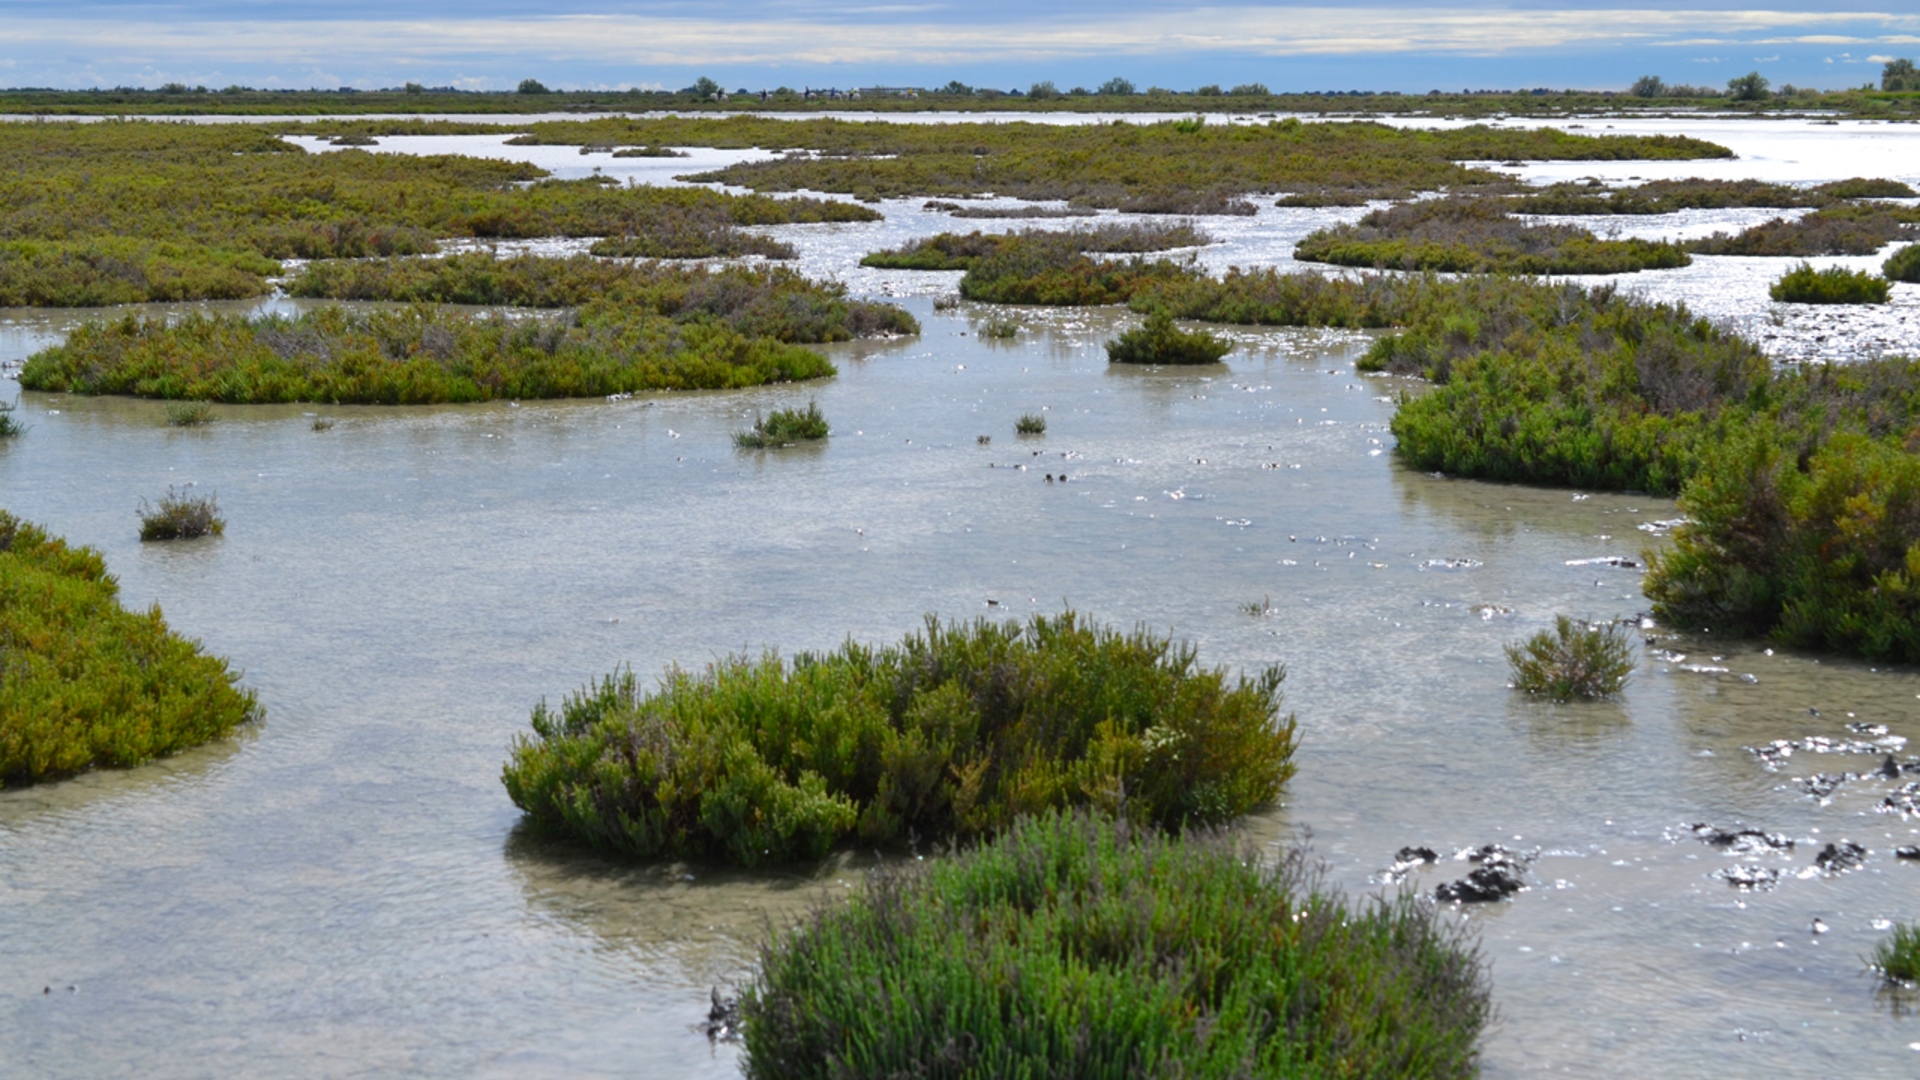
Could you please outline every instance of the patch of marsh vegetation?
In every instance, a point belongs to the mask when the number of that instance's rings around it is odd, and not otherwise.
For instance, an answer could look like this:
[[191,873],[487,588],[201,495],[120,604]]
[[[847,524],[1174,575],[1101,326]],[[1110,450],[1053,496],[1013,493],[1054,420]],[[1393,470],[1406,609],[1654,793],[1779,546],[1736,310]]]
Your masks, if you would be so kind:
[[336,422],[333,418],[317,416],[311,421],[310,430],[314,432],[326,432],[331,430],[335,427]]
[[1865,198],[1913,197],[1916,192],[1898,181],[1857,178],[1804,188],[1752,179],[1716,180],[1688,178],[1671,180],[1653,180],[1630,187],[1609,188],[1595,180],[1553,184],[1510,201],[1511,208],[1520,213],[1564,215],[1658,215],[1696,209],[1825,207],[1838,201]]
[[1213,238],[1187,222],[1171,224],[1115,223],[1064,231],[1028,230],[1018,233],[943,233],[910,241],[895,249],[871,253],[861,259],[861,265],[875,268],[938,271],[967,270],[983,259],[1000,255],[1003,250],[1035,245],[1084,253],[1145,253],[1210,244]]
[[1044,435],[1047,429],[1047,421],[1044,415],[1036,413],[1025,413],[1016,419],[1015,430],[1017,435]]
[[1920,925],[1909,923],[1896,923],[1887,938],[1878,944],[1868,958],[1868,962],[1887,982],[1909,987],[1920,986]]
[[143,542],[197,538],[224,533],[225,521],[220,515],[216,497],[212,494],[201,496],[178,490],[170,486],[157,504],[150,504],[142,498],[138,512],[141,524],[140,538]]
[[814,402],[809,402],[806,410],[780,409],[757,419],[751,429],[735,433],[733,437],[736,447],[748,449],[761,449],[782,447],[805,441],[825,439],[831,433],[828,423]]
[[1110,363],[1150,365],[1192,365],[1217,363],[1233,350],[1231,342],[1203,330],[1182,330],[1174,324],[1172,316],[1164,310],[1156,310],[1150,314],[1142,325],[1123,332],[1115,339],[1104,343]]
[[5,657],[5,677],[0,679],[0,786],[28,784],[68,776],[96,766],[128,767],[224,736],[261,713],[255,694],[237,687],[239,677],[226,663],[168,629],[158,606],[131,613],[119,604],[117,584],[96,550],[70,546],[33,525],[0,510],[0,655]]
[[729,658],[697,674],[675,669],[653,693],[643,693],[631,672],[616,674],[532,715],[533,733],[517,737],[503,776],[510,798],[537,824],[591,845],[645,858],[721,859],[746,865],[819,857],[843,841],[884,842],[997,834],[1028,814],[1066,807],[1092,807],[1145,824],[1177,827],[1226,822],[1272,800],[1293,771],[1294,722],[1279,715],[1281,667],[1248,677],[1199,666],[1194,649],[1140,629],[1125,635],[1069,613],[1019,622],[927,622],[897,645],[875,648],[850,642],[831,653]]
[[1528,224],[1510,215],[1502,202],[1486,199],[1445,198],[1406,203],[1371,212],[1357,222],[1319,230],[1302,239],[1293,253],[1298,260],[1368,268],[1459,273],[1612,274],[1685,266],[1692,261],[1685,251],[1670,243],[1640,239],[1602,240],[1579,226]]
[[1777,302],[1816,304],[1880,304],[1888,302],[1891,284],[1885,279],[1867,272],[1838,267],[1815,270],[1809,263],[1802,263],[1790,270],[1770,286],[1769,295]]
[[1073,206],[1055,207],[1032,205],[1005,207],[972,206],[943,200],[930,200],[922,205],[922,210],[943,212],[952,217],[964,219],[1045,219],[1094,217],[1099,212],[1089,206]]
[[1626,630],[1617,623],[1599,624],[1579,623],[1565,616],[1557,616],[1553,631],[1542,630],[1529,638],[1504,645],[1514,688],[1562,702],[1616,696],[1623,690],[1635,666],[1633,644]]
[[798,925],[774,933],[740,1002],[747,1077],[911,1076],[932,1067],[953,1076],[1348,1076],[1395,1080],[1464,1080],[1478,1073],[1478,1037],[1492,1016],[1487,974],[1474,941],[1409,896],[1348,902],[1297,849],[1273,861],[1222,833],[1195,829],[1176,835],[1092,814],[1048,813],[1018,820],[994,838],[946,858],[886,865],[870,875],[865,888],[817,905]]
[[444,238],[604,237],[654,243],[649,253],[691,258],[770,251],[766,239],[737,231],[736,226],[795,222],[876,220],[874,211],[835,200],[738,196],[691,188],[623,187],[601,178],[558,182],[531,165],[464,157],[374,154],[356,150],[309,154],[266,127],[110,121],[0,125],[0,169],[9,178],[0,205],[0,306],[98,306],[139,302],[242,298],[270,292],[267,277],[281,273],[280,259],[358,258],[432,253]]
[[1920,284],[1920,243],[1907,245],[1888,258],[1883,265],[1882,274],[1891,281]]
[[993,317],[979,325],[979,337],[997,340],[1006,340],[1014,338],[1020,333],[1021,327],[1019,322],[1013,319],[1001,317]]
[[192,427],[203,426],[213,423],[216,417],[210,404],[203,401],[169,403],[165,410],[165,418],[168,425],[179,427]]
[[541,303],[593,298],[576,310],[537,318],[417,304],[407,309],[359,312],[328,306],[293,316],[194,315],[175,321],[133,317],[76,327],[65,343],[29,357],[19,376],[30,389],[227,401],[407,404],[585,396],[658,389],[726,389],[831,376],[835,369],[822,355],[798,345],[919,331],[916,321],[896,307],[846,299],[843,286],[818,284],[776,268],[687,269],[607,266],[585,257],[562,261],[529,256],[501,263],[476,255],[438,260],[375,261],[329,269],[308,280],[307,288],[355,298],[448,297]]
[[17,402],[0,402],[0,439],[14,438],[24,433],[26,429],[26,425],[16,418]]
[[1697,254],[1808,257],[1827,255],[1873,255],[1890,243],[1903,240],[1920,240],[1920,207],[1858,203],[1842,203],[1814,211],[1796,219],[1775,218],[1731,236],[1721,232],[1682,244],[1688,250]]

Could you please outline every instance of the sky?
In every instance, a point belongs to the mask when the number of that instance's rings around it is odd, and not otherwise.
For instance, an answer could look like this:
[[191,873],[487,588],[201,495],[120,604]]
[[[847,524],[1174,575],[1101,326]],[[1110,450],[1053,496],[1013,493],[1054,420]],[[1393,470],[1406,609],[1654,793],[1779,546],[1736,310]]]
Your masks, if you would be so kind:
[[1756,69],[1773,83],[1833,89],[1876,83],[1889,57],[1920,57],[1920,5],[1913,0],[1679,0],[1574,0],[1253,4],[1178,7],[1132,0],[870,2],[866,0],[731,0],[721,3],[560,0],[541,6],[492,0],[312,0],[300,5],[262,0],[183,0],[173,3],[0,0],[0,86],[72,88],[163,85],[373,89],[406,83],[501,91],[532,77],[554,89],[677,89],[704,75],[733,88],[968,85],[1010,89],[1050,80],[1063,90],[1123,77],[1143,89],[1260,83],[1274,90],[1623,89],[1640,75],[1715,87]]

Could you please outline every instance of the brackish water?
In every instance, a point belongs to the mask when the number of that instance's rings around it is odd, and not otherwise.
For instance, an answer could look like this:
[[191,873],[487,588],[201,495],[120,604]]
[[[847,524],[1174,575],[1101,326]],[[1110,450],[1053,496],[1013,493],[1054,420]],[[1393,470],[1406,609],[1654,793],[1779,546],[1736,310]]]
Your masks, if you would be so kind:
[[[1527,893],[1461,914],[1481,930],[1501,1018],[1486,1039],[1486,1075],[1911,1076],[1920,1071],[1920,1019],[1863,971],[1880,920],[1916,918],[1920,868],[1892,857],[1920,828],[1875,810],[1890,782],[1856,779],[1819,801],[1791,778],[1873,768],[1878,755],[1800,752],[1772,772],[1743,747],[1815,735],[1869,741],[1849,721],[1920,739],[1920,676],[1662,628],[1621,702],[1552,707],[1510,692],[1500,646],[1565,614],[1604,619],[1641,613],[1640,570],[1585,560],[1640,557],[1678,512],[1668,500],[1446,480],[1400,468],[1386,426],[1402,381],[1354,374],[1366,336],[1341,332],[1239,329],[1227,364],[1200,371],[1109,371],[1099,343],[1133,318],[1117,310],[1020,310],[1012,342],[977,337],[986,308],[932,309],[955,276],[859,271],[859,253],[956,222],[890,203],[885,224],[791,227],[807,273],[838,276],[857,293],[899,296],[926,327],[920,339],[834,346],[837,380],[743,392],[420,409],[225,407],[209,429],[170,429],[159,403],[21,394],[28,434],[0,447],[0,506],[104,552],[130,606],[160,602],[174,626],[243,666],[268,718],[242,737],[135,770],[0,793],[0,1073],[42,1076],[731,1076],[738,1058],[695,1032],[709,986],[744,975],[762,931],[823,892],[855,887],[868,853],[776,873],[627,865],[548,846],[523,834],[497,773],[530,708],[626,663],[646,677],[737,651],[893,641],[921,619],[1076,609],[1124,627],[1139,621],[1197,642],[1204,660],[1243,669],[1283,661],[1302,731],[1299,770],[1281,805],[1246,826],[1259,844],[1310,841],[1349,892],[1369,891],[1401,845],[1538,847]],[[1784,358],[1837,334],[1745,295],[1785,262],[1700,259],[1692,269],[1627,282],[1732,318],[1753,305]],[[140,499],[184,483],[217,492],[229,524],[225,539],[141,546],[134,511]],[[1796,838],[1773,890],[1741,893],[1714,875],[1739,861],[1680,830],[1693,822],[1756,827]],[[1284,263],[1293,238],[1344,213],[1267,210],[1258,219],[1217,221],[1209,265]],[[813,399],[835,426],[827,445],[765,453],[734,451],[729,437],[763,411]],[[18,359],[96,312],[15,312],[0,328],[0,360]],[[1863,869],[1831,877],[1811,872],[1819,846],[1843,837],[1873,850]],[[1888,334],[1912,334],[1917,289],[1898,285]],[[1045,409],[1046,436],[1015,437],[1016,416]],[[1466,870],[1455,862],[1412,875],[1425,890]]]

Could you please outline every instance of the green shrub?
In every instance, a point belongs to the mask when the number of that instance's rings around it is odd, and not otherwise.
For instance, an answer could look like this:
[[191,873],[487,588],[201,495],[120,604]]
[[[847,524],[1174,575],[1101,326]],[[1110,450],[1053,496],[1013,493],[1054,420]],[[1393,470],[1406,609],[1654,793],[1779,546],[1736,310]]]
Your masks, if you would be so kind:
[[195,496],[170,488],[154,507],[142,499],[139,510],[141,524],[140,537],[142,541],[159,541],[197,538],[209,535],[221,535],[224,531],[224,520],[219,514],[216,496]]
[[533,821],[599,847],[644,857],[721,858],[744,864],[816,857],[854,835],[871,842],[998,832],[1022,815],[1054,807],[1089,804],[1162,825],[1226,821],[1271,800],[1292,772],[1293,720],[1278,718],[1281,668],[1231,682],[1224,670],[1198,667],[1194,650],[1141,630],[1121,635],[1069,613],[1026,622],[941,624],[933,618],[897,646],[875,649],[850,642],[830,654],[727,659],[696,675],[675,669],[657,692],[643,695],[629,671],[567,697],[559,710],[535,708],[532,735],[517,738],[503,778],[511,798]]
[[[1751,179],[1721,180],[1691,179],[1655,180],[1629,187],[1608,188],[1589,181],[1553,184],[1515,199],[1509,204],[1514,211],[1531,214],[1580,215],[1656,215],[1691,209],[1719,209],[1739,207],[1790,208],[1825,205],[1837,198],[1858,197],[1838,191],[1841,185],[1828,185],[1812,190]],[[1854,181],[1845,183],[1870,186],[1882,182]]]
[[1553,633],[1542,631],[1523,641],[1504,646],[1515,688],[1559,701],[1615,696],[1623,689],[1634,667],[1633,648],[1629,635],[1617,624],[1576,624],[1566,616],[1558,616]]
[[1124,332],[1116,339],[1105,344],[1110,363],[1187,365],[1217,363],[1233,349],[1232,343],[1205,331],[1183,331],[1175,326],[1171,315],[1164,311],[1157,311],[1149,315],[1143,325]]
[[1920,283],[1920,243],[1908,245],[1887,259],[1883,266],[1883,274],[1888,280],[1910,283]]
[[1834,198],[1843,199],[1884,198],[1914,198],[1920,193],[1906,183],[1889,179],[1855,178],[1818,185],[1814,190]]
[[741,1004],[748,1078],[935,1076],[957,1077],[1353,1077],[1445,1080],[1477,1076],[1477,1037],[1491,1016],[1486,974],[1474,945],[1410,897],[1350,904],[1328,889],[1298,851],[1269,866],[1219,835],[1199,831],[1176,837],[1093,816],[1052,813],[1020,820],[999,837],[954,857],[882,868],[850,898],[821,901],[804,921],[770,941]]
[[816,404],[811,401],[805,411],[786,409],[777,410],[756,422],[751,430],[735,433],[734,440],[736,446],[743,448],[767,448],[785,446],[801,441],[824,439],[829,433],[829,426]]
[[1043,415],[1035,413],[1026,413],[1017,418],[1015,426],[1016,433],[1020,435],[1043,435],[1047,429],[1047,420]]
[[168,405],[165,412],[166,421],[169,425],[183,427],[202,426],[212,423],[216,418],[210,405],[205,402],[182,402]]
[[1781,302],[1820,304],[1875,304],[1887,302],[1890,290],[1889,281],[1866,272],[1834,267],[1816,271],[1810,264],[1802,263],[1785,274],[1771,286],[1769,292],[1772,299]]
[[1357,223],[1318,230],[1300,241],[1294,253],[1299,260],[1385,269],[1463,273],[1610,274],[1686,266],[1692,261],[1685,251],[1669,243],[1640,240],[1601,240],[1577,226],[1527,224],[1511,217],[1504,207],[1485,199],[1437,199],[1413,202],[1371,212]]
[[17,402],[0,402],[0,438],[10,438],[20,436],[26,429],[26,425],[15,418],[14,414],[17,408]]
[[0,510],[0,785],[31,783],[72,774],[96,766],[130,766],[226,735],[260,713],[255,693],[237,688],[238,677],[224,660],[204,654],[197,644],[170,632],[157,605],[143,613],[129,612],[117,602],[117,584],[93,549],[75,548]]
[[871,253],[862,259],[861,265],[879,268],[938,271],[970,269],[980,259],[998,254],[1008,245],[1045,247],[1058,250],[1064,260],[1081,253],[1138,254],[1208,244],[1212,238],[1188,224],[1156,225],[1135,223],[1123,225],[1112,224],[1068,230],[1053,231],[1032,229],[1016,233],[942,233],[908,242],[895,249]]
[[1880,972],[1886,981],[1912,986],[1920,983],[1920,927],[1910,923],[1896,923],[1889,938],[1877,945],[1869,959],[1870,965]]
[[1920,239],[1920,208],[1846,202],[1820,209],[1790,221],[1780,217],[1751,227],[1734,236],[1716,232],[1712,236],[1686,241],[1683,246],[1689,251],[1699,254],[1802,257],[1874,254],[1893,241]]

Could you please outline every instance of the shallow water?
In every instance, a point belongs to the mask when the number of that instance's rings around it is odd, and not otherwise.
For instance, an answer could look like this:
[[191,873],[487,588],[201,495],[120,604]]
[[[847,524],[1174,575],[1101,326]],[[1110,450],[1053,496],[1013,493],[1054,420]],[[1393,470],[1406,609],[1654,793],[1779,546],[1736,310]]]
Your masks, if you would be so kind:
[[[1881,936],[1875,920],[1914,917],[1920,870],[1890,855],[1920,831],[1875,809],[1890,783],[1853,779],[1821,803],[1790,782],[1814,772],[1868,771],[1879,757],[1799,752],[1773,773],[1742,746],[1815,735],[1856,739],[1850,719],[1920,739],[1920,677],[1662,629],[1622,702],[1555,708],[1509,692],[1500,646],[1565,614],[1600,619],[1641,613],[1640,569],[1576,561],[1640,556],[1677,512],[1666,500],[1443,480],[1396,466],[1386,425],[1400,381],[1354,374],[1364,334],[1236,328],[1229,362],[1203,371],[1109,371],[1099,344],[1131,317],[1113,310],[1016,310],[1024,332],[1008,343],[976,336],[987,309],[932,310],[956,276],[861,270],[859,253],[959,222],[893,202],[883,224],[788,227],[807,273],[840,277],[855,293],[899,296],[926,327],[919,340],[834,346],[837,380],[736,393],[428,409],[229,407],[204,431],[167,428],[159,403],[21,394],[28,434],[0,447],[0,504],[106,556],[130,606],[161,602],[174,625],[241,665],[269,711],[244,737],[141,768],[0,794],[0,1039],[10,1071],[49,1076],[345,1075],[492,1076],[733,1075],[737,1054],[696,1034],[709,986],[742,975],[765,923],[858,880],[863,855],[772,874],[625,865],[546,846],[522,834],[497,772],[529,709],[625,662],[646,677],[736,651],[895,640],[929,611],[948,618],[1077,608],[1120,626],[1143,622],[1196,641],[1207,663],[1288,666],[1287,700],[1301,720],[1300,770],[1281,805],[1247,826],[1266,845],[1308,833],[1337,883],[1367,892],[1401,845],[1539,847],[1528,890],[1510,903],[1467,909],[1490,959],[1501,1021],[1486,1039],[1486,1074],[1904,1076],[1920,1071],[1920,1020],[1876,992],[1859,959]],[[1362,212],[1264,209],[1257,219],[1211,219],[1207,265],[1279,263],[1306,230]],[[1705,260],[1633,285],[1734,319],[1784,260]],[[1759,827],[1798,839],[1773,890],[1741,893],[1713,875],[1740,861],[1677,829],[1694,822]],[[217,492],[230,525],[224,540],[138,544],[135,504],[185,482]],[[760,411],[814,399],[835,426],[827,446],[767,453],[734,451],[728,437]],[[0,326],[0,360],[22,357],[91,312],[13,312]],[[1805,878],[1820,844],[1846,836],[1873,849],[1863,870]],[[1860,334],[1793,316],[1777,328],[1782,356]],[[1045,409],[1047,436],[1015,437],[1015,416]],[[1424,889],[1465,871],[1457,862],[1413,874]]]

